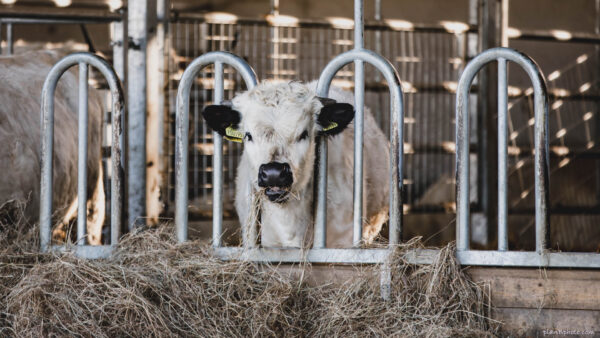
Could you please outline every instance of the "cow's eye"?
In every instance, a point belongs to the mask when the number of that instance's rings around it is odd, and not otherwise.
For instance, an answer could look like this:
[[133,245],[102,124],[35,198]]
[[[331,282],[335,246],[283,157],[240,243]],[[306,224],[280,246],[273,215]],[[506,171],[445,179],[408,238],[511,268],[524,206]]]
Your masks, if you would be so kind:
[[252,140],[252,135],[250,133],[246,132],[245,135],[246,142],[247,141],[251,142],[253,139]]
[[304,130],[300,136],[298,138],[298,142],[304,140],[308,138],[308,131],[306,130]]

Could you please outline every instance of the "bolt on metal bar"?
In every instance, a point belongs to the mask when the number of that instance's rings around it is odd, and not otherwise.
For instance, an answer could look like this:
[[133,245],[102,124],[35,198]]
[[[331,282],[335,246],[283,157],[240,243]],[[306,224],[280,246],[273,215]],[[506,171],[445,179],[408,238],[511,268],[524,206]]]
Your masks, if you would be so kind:
[[88,152],[87,154],[88,134],[88,68],[86,62],[79,62],[79,93],[78,131],[78,193],[77,234],[77,245],[86,245],[87,210],[86,200],[87,192],[87,164]]
[[[215,93],[213,99],[215,104],[221,103],[223,96],[223,65],[228,65],[234,68],[242,77],[248,89],[254,88],[257,83],[255,71],[242,59],[232,53],[217,51],[203,54],[192,61],[182,75],[177,92],[176,106],[175,169],[175,225],[177,238],[179,242],[187,241],[188,233],[187,229],[188,221],[188,161],[189,107],[191,88],[196,77],[203,68],[211,64],[215,64]],[[213,239],[219,239],[213,242],[213,246],[220,246],[222,233],[222,201],[213,193]],[[220,160],[221,170],[213,169],[213,191],[223,191],[222,158],[216,160]],[[221,136],[219,135],[214,138],[215,155],[220,152],[222,157],[222,143]]]
[[[112,134],[111,157],[112,170],[111,191],[111,246],[115,246],[118,242],[120,235],[122,208],[122,183],[123,169],[121,163],[121,152],[122,146],[120,136],[122,132],[121,118],[123,114],[124,102],[123,92],[120,81],[111,66],[103,59],[91,53],[81,52],[66,56],[53,66],[46,78],[42,91],[41,110],[42,136],[41,177],[40,200],[40,244],[42,253],[51,249],[51,235],[53,184],[53,155],[54,123],[54,95],[60,77],[70,68],[76,65],[91,65],[99,71],[107,80],[112,96]],[[85,192],[82,176],[88,174],[86,165],[81,166],[81,160],[87,151],[87,145],[83,147],[78,147],[79,154],[78,187],[79,199],[85,201],[86,194],[81,195],[82,191]],[[81,82],[85,76],[87,80],[87,66],[80,73],[80,91],[79,122],[81,126],[83,120],[87,121],[88,110],[82,108],[82,98],[87,96],[87,92],[83,92]],[[80,246],[86,248],[83,253],[95,248],[101,251],[106,249],[102,246],[95,247],[87,246]],[[78,230],[81,216],[85,219],[86,213],[81,214],[81,208],[78,212]]]
[[[327,97],[332,80],[338,71],[344,66],[357,60],[371,64],[382,73],[390,89],[390,168],[390,230],[389,239],[391,245],[399,243],[401,236],[402,203],[401,194],[403,187],[403,129],[404,121],[403,94],[398,73],[389,61],[372,51],[364,49],[354,49],[337,56],[327,64],[320,76],[317,86],[316,94],[320,97]],[[326,201],[327,191],[327,140],[322,136],[319,145],[319,164],[317,176],[317,205],[315,225],[315,248],[324,248],[326,241],[326,213],[327,205]],[[362,185],[362,179],[357,181]],[[361,196],[358,202],[363,202]]]
[[[470,61],[465,68],[458,83],[456,99],[456,171],[457,189],[456,193],[457,211],[457,251],[464,251],[469,250],[469,205],[470,201],[469,192],[469,133],[468,108],[469,90],[475,76],[483,66],[490,62],[501,59],[499,69],[504,68],[503,73],[506,79],[506,61],[514,62],[523,68],[528,75],[533,85],[534,93],[535,145],[534,165],[535,176],[536,251],[540,253],[546,250],[549,236],[547,203],[549,195],[548,180],[549,171],[548,150],[548,102],[544,77],[536,63],[529,57],[515,50],[507,48],[492,48],[481,53]],[[505,102],[504,107],[499,110],[499,114],[506,111],[506,98],[499,98]],[[505,87],[506,83],[501,76],[500,85]],[[507,144],[503,142],[502,147],[506,148]]]
[[507,193],[508,189],[508,142],[507,138],[508,132],[508,112],[508,97],[507,74],[507,60],[503,58],[498,58],[498,143],[498,227],[498,250],[503,251],[508,250],[507,224],[508,212],[508,197]]

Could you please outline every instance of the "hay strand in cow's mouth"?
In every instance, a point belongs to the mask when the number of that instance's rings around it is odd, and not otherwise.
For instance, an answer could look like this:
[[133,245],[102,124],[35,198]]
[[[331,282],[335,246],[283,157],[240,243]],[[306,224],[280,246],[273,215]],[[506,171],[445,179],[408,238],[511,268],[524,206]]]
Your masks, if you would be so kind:
[[[371,335],[376,336],[490,336],[498,333],[495,323],[487,318],[489,302],[483,289],[468,278],[454,259],[452,246],[442,249],[433,265],[414,266],[406,263],[403,253],[420,245],[415,240],[399,247],[391,259],[392,279],[391,299],[387,302],[380,299],[379,278],[378,267],[357,268],[356,277],[339,285],[312,285],[304,280],[295,279],[271,266],[239,261],[223,262],[214,257],[207,243],[196,241],[178,244],[171,225],[164,226],[126,236],[110,260],[83,260],[70,255],[37,254],[32,236],[22,238],[26,243],[2,251],[0,265],[0,336],[31,336],[74,335],[103,337],[122,336],[347,336]],[[312,269],[309,263],[301,268]]]

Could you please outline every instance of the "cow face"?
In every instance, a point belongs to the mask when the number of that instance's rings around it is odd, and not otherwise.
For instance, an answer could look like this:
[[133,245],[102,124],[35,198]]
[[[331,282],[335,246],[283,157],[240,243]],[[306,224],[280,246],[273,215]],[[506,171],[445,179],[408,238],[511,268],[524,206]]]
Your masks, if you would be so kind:
[[315,157],[315,136],[319,133],[334,135],[343,131],[354,117],[354,110],[350,104],[340,103],[327,99],[320,99],[303,84],[296,82],[272,84],[274,83],[261,84],[249,91],[240,94],[234,98],[231,105],[219,105],[207,106],[202,113],[206,122],[216,131],[230,140],[244,143],[243,157],[249,165],[249,173],[255,189],[263,192],[270,202],[284,203],[293,198],[299,198],[311,179]]

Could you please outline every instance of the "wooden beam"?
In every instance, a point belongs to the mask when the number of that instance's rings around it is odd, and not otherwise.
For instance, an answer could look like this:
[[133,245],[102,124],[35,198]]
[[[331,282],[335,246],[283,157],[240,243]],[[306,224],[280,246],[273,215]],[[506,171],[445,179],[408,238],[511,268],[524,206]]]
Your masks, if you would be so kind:
[[598,332],[600,332],[600,312],[596,311],[586,310],[528,309],[520,308],[495,308],[492,313],[493,318],[504,323],[503,329],[508,331],[518,336],[522,336],[541,337],[545,336],[554,337],[597,337]]
[[468,272],[475,281],[489,284],[491,292],[492,303],[495,307],[512,308],[590,310],[600,311],[600,271],[584,270],[557,270],[523,269],[481,268],[469,268]]

